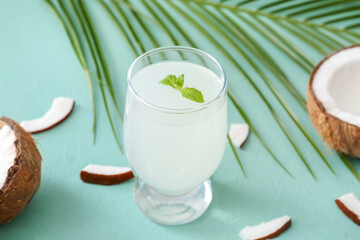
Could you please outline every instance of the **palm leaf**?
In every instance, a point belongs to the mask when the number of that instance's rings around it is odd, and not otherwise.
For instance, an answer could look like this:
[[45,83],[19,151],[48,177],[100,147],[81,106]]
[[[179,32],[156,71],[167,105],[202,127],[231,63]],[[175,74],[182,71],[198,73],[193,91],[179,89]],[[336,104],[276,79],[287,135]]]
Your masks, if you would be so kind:
[[[271,91],[293,121],[303,134],[313,147],[323,161],[334,174],[334,171],[324,156],[319,149],[315,144],[301,123],[297,120],[297,116],[295,115],[287,104],[282,98],[279,92],[274,86],[269,78],[260,68],[255,65],[254,61],[249,59],[249,56],[247,56],[248,61],[254,65],[255,70],[259,73],[267,86]],[[258,53],[258,57],[264,58],[265,62],[272,66],[278,66],[274,59],[270,57],[264,48],[263,50],[261,45],[257,43],[256,39],[249,36],[245,31],[241,31],[241,29],[237,28],[240,31],[241,35],[247,38],[246,41],[241,41],[248,49],[252,49]],[[277,78],[281,79],[280,76],[283,77],[285,81],[281,81],[287,88],[289,92],[294,91],[298,94],[293,95],[304,108],[304,101],[300,94],[296,91],[294,87],[290,84],[289,88],[287,84],[285,75],[279,67],[276,68],[277,72],[282,74]],[[223,26],[227,23],[219,21]],[[240,38],[242,36],[236,35]]]
[[[215,15],[205,9],[205,11],[209,14],[218,22],[223,26],[227,27],[231,35],[232,35],[237,39],[241,40],[242,43],[255,54],[257,59],[262,57],[264,60],[262,63],[269,69],[292,95],[300,104],[304,109],[306,104],[306,103],[304,98],[288,79],[283,71],[271,55],[267,52],[265,48],[258,43],[256,39],[249,34],[239,25],[221,11],[218,12],[226,19],[222,20]],[[255,69],[258,73],[262,73],[262,76],[266,83],[272,85],[267,76],[259,68],[255,66],[255,61],[248,60],[251,61]],[[242,51],[242,53],[246,55],[246,52]],[[249,54],[246,58],[250,58]]]
[[287,169],[275,155],[264,141],[252,123],[246,113],[240,105],[238,101],[236,100],[235,95],[231,90],[228,90],[228,94],[229,98],[234,105],[238,112],[244,120],[249,126],[250,129],[252,133],[254,133],[257,138],[261,144],[267,151],[272,157],[279,166],[290,176],[294,178],[294,177],[291,172]]
[[[90,32],[91,36],[92,36],[95,48],[97,50],[99,59],[99,63],[101,66],[103,74],[103,76],[109,88],[113,89],[113,86],[111,77],[109,71],[109,69],[106,58],[101,46],[99,37],[97,33],[96,32],[92,18],[91,18],[86,6],[83,0],[79,0],[79,5],[81,10],[82,10],[84,17],[85,23],[87,22]],[[123,118],[121,111],[116,99],[115,95],[113,91],[110,91],[110,94],[116,109],[121,119]]]
[[344,164],[354,176],[359,182],[360,180],[360,176],[357,172],[355,168],[352,164],[350,160],[343,154],[339,152],[337,152],[337,153]]
[[[341,1],[331,0],[333,1],[318,1],[320,2],[319,4],[315,6],[311,5],[306,8],[299,11],[296,11],[292,13],[287,15],[288,16],[290,17],[291,15],[292,17],[295,16],[300,15],[305,13],[314,12],[314,10],[323,9],[327,8],[331,6],[341,5],[342,4]],[[315,17],[319,15],[314,15],[311,17],[306,19],[309,20],[312,18],[317,18]],[[338,11],[342,11],[340,10],[338,9]],[[337,13],[336,11],[335,13]]]
[[242,162],[241,162],[236,150],[229,136],[229,134],[227,134],[227,138],[229,142],[229,144],[236,159],[242,171],[242,174],[243,172],[245,178],[247,177],[246,173],[242,164]]
[[[310,7],[306,10],[296,13],[284,15],[280,15],[269,12],[260,11],[255,9],[246,8],[239,6],[220,3],[210,1],[194,0],[181,0],[181,2],[186,2],[197,3],[201,4],[205,6],[213,6],[217,8],[227,9],[236,12],[241,12],[249,14],[253,16],[262,16],[269,19],[276,21],[284,21],[291,24],[300,24],[315,28],[323,28],[337,33],[344,32],[348,33],[355,36],[360,36],[360,33],[349,30],[348,27],[342,28],[337,27],[330,25],[326,25],[322,23],[314,22],[292,17],[294,15],[299,15],[305,12],[314,11],[318,9],[323,9],[324,7],[328,7],[332,5],[341,4],[341,1],[315,1],[322,4],[315,7]],[[346,1],[353,3],[360,3],[360,2],[356,1]],[[358,19],[358,20],[360,24],[360,19]]]
[[[142,18],[140,16],[136,10],[135,11],[133,7],[131,7],[130,10],[132,14],[131,17],[132,17],[137,20],[137,21],[141,27],[145,34],[153,45],[156,48],[160,47],[160,45],[156,38],[146,25],[145,20]],[[116,1],[113,1],[114,6],[116,3],[117,5]],[[127,4],[129,4],[130,3],[124,2]],[[128,25],[131,27],[131,24]],[[153,20],[154,22],[156,21],[154,20]],[[129,5],[125,5],[127,6]]]
[[318,14],[314,15],[306,18],[306,20],[312,20],[320,18],[322,18],[334,15],[335,14],[337,15],[343,13],[355,12],[356,13],[360,10],[360,6],[349,6],[351,7],[339,9],[337,8],[330,11],[324,12],[326,13]]
[[[124,15],[121,9],[118,5],[114,4],[115,8],[119,14],[121,18],[121,20],[119,20],[113,12],[111,8],[104,2],[102,1],[98,1],[106,11],[113,21],[122,35],[126,40],[126,41],[130,47],[135,56],[139,55],[141,52],[145,52],[141,45],[138,37],[131,28],[129,28],[129,24],[127,24],[127,21],[124,21],[125,19]],[[128,33],[125,29],[121,22],[125,22],[127,26],[127,28],[130,29],[130,32],[135,40],[137,47],[136,47],[134,41],[133,43],[132,39]],[[140,51],[137,49],[140,48]]]
[[[90,94],[93,115],[92,116],[93,121],[92,123],[93,141],[95,144],[96,138],[96,107],[95,102],[94,91],[91,79],[91,74],[85,60],[85,58],[81,43],[80,44],[79,36],[76,32],[71,20],[68,14],[64,13],[66,17],[66,20],[51,0],[44,0],[50,7],[58,18],[60,22],[64,28],[67,35],[68,36],[73,49],[84,71],[85,79],[86,79]],[[64,6],[60,0],[60,5],[64,11]]]
[[[108,67],[106,62],[105,57],[100,44],[99,39],[94,29],[94,25],[92,21],[89,13],[83,1],[78,1],[79,7],[79,12],[82,12],[83,18],[80,17],[80,20],[83,24],[87,33],[89,41],[92,51],[95,62],[97,66],[99,80],[105,78],[105,81],[111,89],[113,89],[112,82],[110,78]],[[104,87],[100,84],[100,88],[102,95],[106,111],[112,131],[116,142],[119,149],[121,153],[123,153],[121,145],[118,137],[116,131],[113,119],[107,102],[108,102],[105,91]],[[117,111],[122,120],[122,114],[116,100],[114,92],[110,90],[110,94],[112,98]]]
[[314,65],[308,57],[304,54],[302,52],[297,46],[277,32],[273,27],[266,22],[261,19],[262,18],[254,17],[252,19],[253,21],[248,20],[247,18],[240,14],[235,15],[242,21],[260,33],[264,37],[267,39],[275,46],[286,54],[302,68],[307,72],[311,72]]
[[[74,1],[69,1],[72,8],[75,17],[72,18],[69,12],[70,11],[63,2],[59,4],[63,11],[69,22],[68,26],[72,27],[74,32],[77,32],[77,36],[80,35],[80,29],[75,28],[75,19],[80,24],[81,34],[87,43],[90,47],[90,51],[92,56],[92,60],[95,62],[96,70],[96,76],[99,81],[99,85],[106,110],[111,127],[117,144],[121,153],[122,153],[122,148],[118,139],[108,105],[108,101],[106,95],[104,87],[105,84],[102,79],[101,69],[103,62],[99,62],[103,60],[99,58],[98,53],[98,48],[96,47],[93,32],[91,32],[91,28],[87,21],[87,16],[86,16],[83,8],[75,5]],[[82,56],[84,56],[84,45],[83,43],[81,49]],[[68,23],[63,19],[61,19],[64,24]],[[95,120],[96,114],[95,112],[94,118]],[[111,89],[111,82],[109,87]],[[94,135],[94,142],[95,140],[95,133]],[[91,75],[89,72],[89,78]],[[88,65],[86,62],[86,66]]]

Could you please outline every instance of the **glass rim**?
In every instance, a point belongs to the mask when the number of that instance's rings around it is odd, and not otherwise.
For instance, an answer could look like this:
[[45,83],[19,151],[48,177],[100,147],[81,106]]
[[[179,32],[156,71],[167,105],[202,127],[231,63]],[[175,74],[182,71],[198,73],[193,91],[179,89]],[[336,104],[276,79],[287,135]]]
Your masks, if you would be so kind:
[[[208,107],[213,104],[222,96],[226,89],[227,85],[227,80],[225,76],[225,73],[222,67],[219,63],[213,56],[206,52],[195,48],[183,46],[169,46],[163,47],[153,49],[146,52],[141,55],[134,60],[130,66],[127,75],[127,82],[128,88],[135,97],[142,103],[155,110],[167,113],[182,114],[200,111]],[[162,107],[152,103],[146,100],[137,93],[133,87],[131,83],[132,76],[134,68],[139,62],[145,58],[155,54],[163,52],[167,52],[168,51],[189,52],[206,57],[212,61],[220,71],[220,79],[222,84],[222,88],[216,96],[208,102],[200,104],[197,106],[189,108],[172,108]]]

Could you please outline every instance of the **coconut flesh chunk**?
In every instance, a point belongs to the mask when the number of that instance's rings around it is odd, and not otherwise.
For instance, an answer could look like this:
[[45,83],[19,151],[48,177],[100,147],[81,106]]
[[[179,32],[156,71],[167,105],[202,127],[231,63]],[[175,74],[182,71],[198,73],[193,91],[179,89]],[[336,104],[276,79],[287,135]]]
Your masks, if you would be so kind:
[[291,223],[291,218],[288,216],[284,216],[272,220],[268,222],[255,226],[247,226],[239,232],[239,237],[243,239],[244,240],[260,240],[277,237],[279,235],[290,227]]
[[49,129],[57,125],[63,121],[69,116],[73,109],[75,103],[73,99],[69,98],[62,97],[58,97],[53,100],[53,101],[52,105],[48,112],[42,117],[32,120],[26,121],[22,121],[20,125],[28,132],[32,133],[36,133],[44,131]]
[[349,194],[344,195],[337,199],[335,201],[338,206],[343,213],[347,216],[355,223],[358,225],[360,225],[360,202],[358,198],[352,193],[347,193]]
[[81,171],[80,176],[83,181],[89,183],[105,185],[109,185],[118,184],[128,180],[134,178],[134,175],[131,169],[127,167],[123,167],[107,166],[101,165],[89,164]]
[[249,131],[249,126],[246,124],[231,124],[229,134],[229,136],[233,145],[237,147],[242,147],[243,145],[246,141],[248,137]]
[[312,86],[315,94],[317,98],[322,104],[326,110],[326,112],[339,119],[346,122],[360,127],[360,68],[360,46],[353,47],[342,50],[334,54],[321,64],[314,76]]
[[8,125],[4,125],[1,121],[0,123],[0,189],[2,189],[6,181],[8,175],[8,171],[14,164],[14,160],[16,156],[16,148],[14,143],[16,139],[15,133]]

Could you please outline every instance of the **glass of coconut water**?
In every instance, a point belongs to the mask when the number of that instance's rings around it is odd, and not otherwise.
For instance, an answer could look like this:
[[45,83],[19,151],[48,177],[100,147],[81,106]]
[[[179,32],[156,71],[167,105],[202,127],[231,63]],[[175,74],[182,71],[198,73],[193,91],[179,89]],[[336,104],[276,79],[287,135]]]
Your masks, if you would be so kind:
[[205,52],[197,49],[177,46],[179,47],[165,47],[152,50],[138,57],[132,64],[128,72],[128,86],[125,109],[124,132],[124,140],[127,157],[137,176],[137,181],[135,187],[135,196],[137,204],[144,214],[152,220],[159,223],[171,225],[183,224],[195,220],[204,213],[212,199],[212,193],[211,184],[209,179],[219,165],[225,149],[227,129],[227,105],[226,90],[227,84],[223,69],[220,65],[212,56]]

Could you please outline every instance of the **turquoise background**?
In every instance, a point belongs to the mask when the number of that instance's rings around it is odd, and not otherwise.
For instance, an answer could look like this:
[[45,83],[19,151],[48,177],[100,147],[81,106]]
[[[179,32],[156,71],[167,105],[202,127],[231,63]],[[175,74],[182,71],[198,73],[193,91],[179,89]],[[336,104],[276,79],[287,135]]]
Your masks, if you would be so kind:
[[[256,82],[284,121],[318,178],[318,183],[311,177],[263,103],[230,63],[205,39],[184,20],[180,20],[202,48],[215,56],[225,68],[231,87],[265,141],[296,178],[292,179],[281,170],[252,133],[243,149],[238,151],[248,177],[244,177],[228,145],[221,164],[213,177],[213,201],[207,212],[195,222],[181,226],[165,226],[156,224],[147,219],[137,207],[133,195],[134,180],[116,186],[101,186],[82,183],[79,176],[80,170],[89,163],[109,165],[128,166],[127,160],[117,149],[99,94],[97,94],[99,114],[98,120],[97,143],[93,145],[91,106],[88,89],[81,66],[60,23],[44,1],[2,0],[0,4],[0,115],[5,115],[18,121],[32,119],[43,115],[49,108],[53,99],[58,96],[73,97],[77,102],[71,117],[57,127],[42,134],[34,135],[43,158],[41,187],[25,211],[11,222],[0,226],[0,239],[207,239],[239,239],[237,233],[247,225],[255,225],[283,215],[292,216],[293,226],[277,239],[337,239],[359,239],[360,229],[336,207],[334,200],[345,193],[353,192],[360,198],[359,183],[344,165],[321,141],[307,115],[273,77],[275,83],[280,89],[282,94],[316,142],[325,150],[327,158],[337,173],[337,178],[332,174],[281,108],[264,84]],[[89,1],[101,32],[101,38],[106,46],[105,51],[111,66],[111,73],[117,81],[118,95],[123,107],[127,70],[134,57],[122,37],[100,8],[93,7],[94,1]],[[305,96],[308,76],[276,49],[271,49],[272,56],[276,57],[291,81]],[[229,123],[243,122],[233,105],[229,102]],[[165,34],[156,26],[152,26],[163,46],[171,45]],[[304,52],[316,62],[323,57],[304,47]],[[360,164],[358,160],[352,160],[358,171]],[[117,121],[117,127],[121,129],[121,122]],[[255,72],[250,75],[258,79]],[[246,68],[246,64],[238,60]]]

